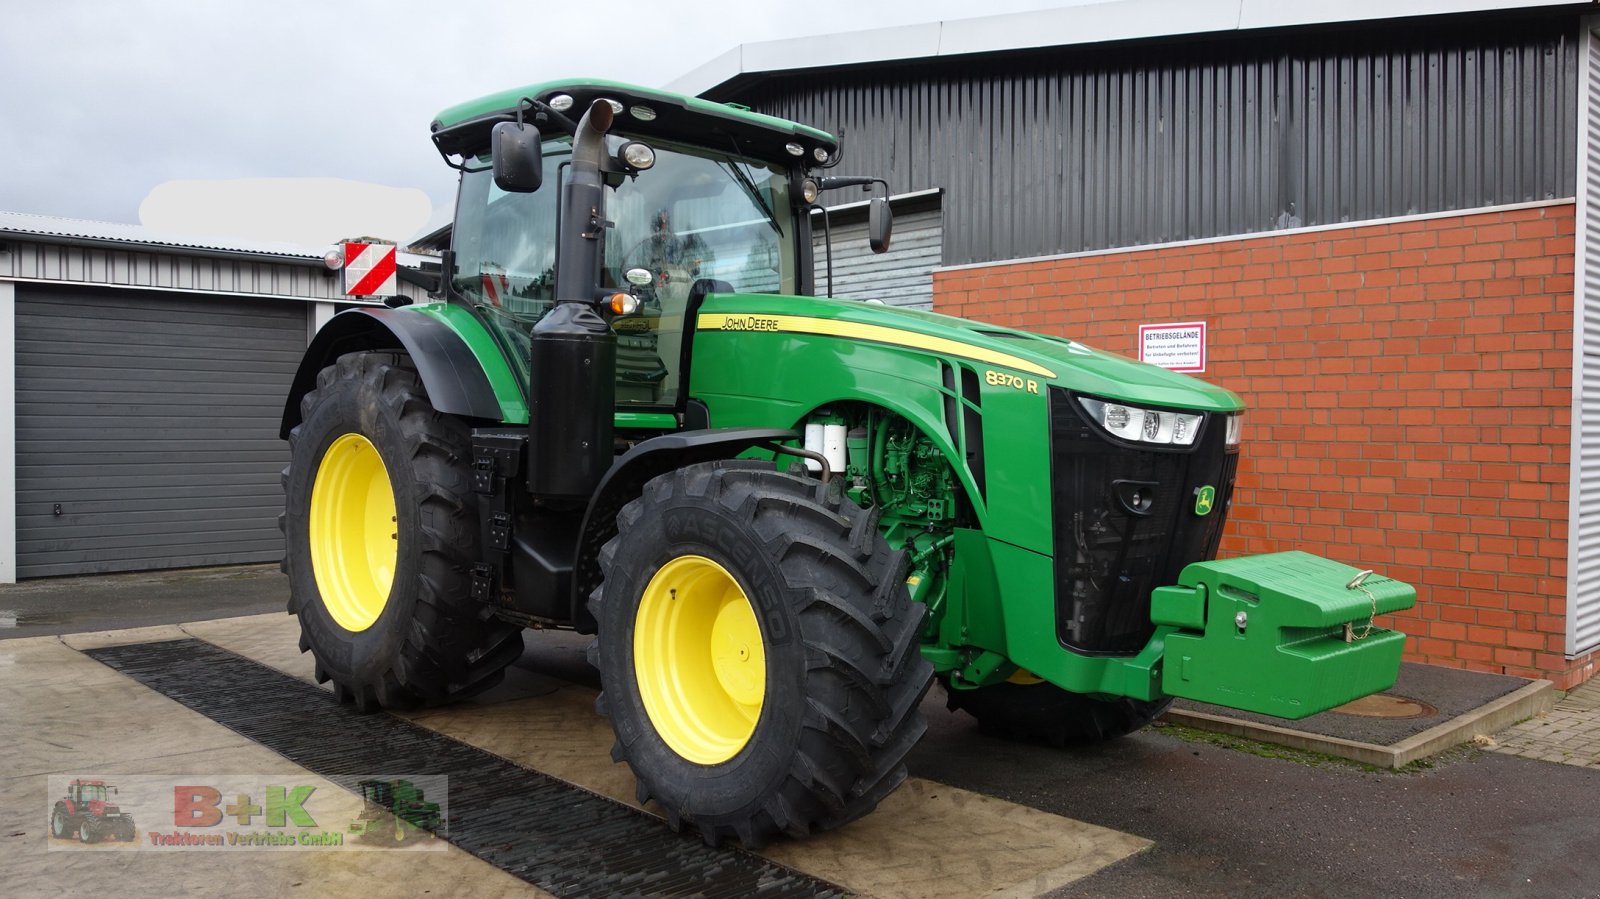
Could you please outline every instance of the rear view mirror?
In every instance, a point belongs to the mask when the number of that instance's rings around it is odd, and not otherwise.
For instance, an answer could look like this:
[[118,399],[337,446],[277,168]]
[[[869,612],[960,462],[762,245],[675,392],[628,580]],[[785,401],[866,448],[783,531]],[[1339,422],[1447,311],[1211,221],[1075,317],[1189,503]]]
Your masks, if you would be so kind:
[[491,150],[494,181],[497,187],[508,193],[529,193],[537,191],[542,182],[542,153],[540,132],[534,126],[517,122],[499,122],[492,130]]
[[881,197],[870,200],[868,212],[868,227],[870,248],[875,253],[880,254],[889,251],[892,232],[892,214],[887,200]]

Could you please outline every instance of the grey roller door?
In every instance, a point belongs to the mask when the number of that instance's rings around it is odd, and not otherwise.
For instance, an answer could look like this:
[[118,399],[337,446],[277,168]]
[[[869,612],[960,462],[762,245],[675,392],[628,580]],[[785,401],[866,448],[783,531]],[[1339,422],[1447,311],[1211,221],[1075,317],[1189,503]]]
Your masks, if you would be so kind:
[[[833,284],[832,295],[842,298],[880,300],[887,304],[923,309],[932,309],[932,270],[942,262],[942,217],[938,197],[930,199],[894,203],[894,228],[889,252],[873,254],[868,243],[866,218],[858,208],[832,214]],[[816,290],[818,294],[828,294],[826,261],[820,216],[813,216]]]
[[306,343],[306,306],[301,303],[168,294],[153,291],[67,290],[19,285],[16,310],[17,356],[17,570],[21,578],[276,560],[283,554],[275,519],[282,507],[279,473],[287,459],[286,445],[276,438],[282,403]]

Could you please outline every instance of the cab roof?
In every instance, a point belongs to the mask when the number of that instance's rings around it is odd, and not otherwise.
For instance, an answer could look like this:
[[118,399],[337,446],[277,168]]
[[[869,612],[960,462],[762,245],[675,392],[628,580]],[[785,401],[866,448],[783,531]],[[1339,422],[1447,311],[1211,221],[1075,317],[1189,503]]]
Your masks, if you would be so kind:
[[[548,100],[563,93],[575,100],[567,114],[576,120],[595,99],[612,99],[624,105],[613,130],[645,138],[657,137],[693,145],[721,147],[730,137],[743,154],[779,162],[794,162],[797,158],[784,148],[789,142],[801,145],[805,164],[815,164],[814,150],[821,147],[831,159],[837,152],[838,142],[833,135],[812,127],[755,112],[741,106],[710,101],[696,97],[601,79],[579,79],[547,82],[502,91],[449,107],[436,115],[431,126],[436,144],[445,155],[473,155],[486,149],[493,124],[510,119],[524,99]],[[634,107],[641,107],[655,114],[653,119],[641,119]]]

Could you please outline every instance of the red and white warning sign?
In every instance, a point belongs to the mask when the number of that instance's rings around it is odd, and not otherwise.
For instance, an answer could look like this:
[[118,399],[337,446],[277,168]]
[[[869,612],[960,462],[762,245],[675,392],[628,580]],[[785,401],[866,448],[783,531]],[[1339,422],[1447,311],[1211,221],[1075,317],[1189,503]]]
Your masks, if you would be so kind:
[[396,245],[387,244],[346,243],[342,246],[344,250],[344,293],[349,296],[389,296],[398,293],[396,267]]
[[1145,324],[1139,326],[1139,361],[1181,372],[1205,372],[1207,360],[1207,324],[1203,321],[1173,323]]

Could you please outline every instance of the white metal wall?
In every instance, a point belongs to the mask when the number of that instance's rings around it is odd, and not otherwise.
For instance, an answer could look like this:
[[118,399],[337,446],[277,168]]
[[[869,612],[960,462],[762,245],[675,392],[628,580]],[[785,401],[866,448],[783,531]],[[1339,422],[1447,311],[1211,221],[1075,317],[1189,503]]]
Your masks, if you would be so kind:
[[[42,237],[39,242],[7,239],[0,247],[0,280],[65,283],[240,296],[257,296],[304,300],[352,301],[342,293],[342,279],[316,266],[242,258],[238,259],[150,252],[104,246],[80,246],[52,243]],[[417,301],[426,300],[426,290],[401,280],[397,290]]]
[[1577,293],[1574,304],[1573,438],[1572,444],[1568,580],[1568,655],[1578,655],[1600,646],[1600,37],[1591,21],[1586,24],[1582,49],[1584,64],[1579,93],[1580,143],[1578,187]]
[[[932,308],[932,271],[942,263],[942,213],[935,197],[931,209],[926,202],[902,210],[900,203],[896,203],[893,232],[889,252],[873,254],[868,243],[866,218],[858,210],[833,217],[832,242],[834,284],[832,295],[842,298],[881,301],[887,304],[927,310]],[[816,291],[819,295],[828,294],[826,258],[820,216],[813,216]]]

